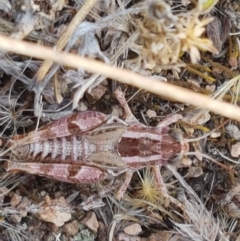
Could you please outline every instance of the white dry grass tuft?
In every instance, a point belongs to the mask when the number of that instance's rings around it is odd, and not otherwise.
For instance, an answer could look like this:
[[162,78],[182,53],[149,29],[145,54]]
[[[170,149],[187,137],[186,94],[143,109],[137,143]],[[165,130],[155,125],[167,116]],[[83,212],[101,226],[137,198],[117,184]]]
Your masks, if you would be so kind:
[[[10,207],[12,206],[8,203],[4,203],[3,205],[4,196],[5,196],[13,189],[21,183],[25,178],[25,177],[19,175],[3,173],[4,172],[0,170],[0,175],[1,173],[0,180],[0,232],[5,232],[6,237],[11,241],[15,241],[15,240],[19,241],[30,240],[30,238],[24,233],[25,225],[21,225],[11,224],[11,223],[7,221],[10,216],[14,214],[18,214],[20,212],[16,209]],[[2,230],[4,229],[5,231]]]
[[[181,241],[185,240],[192,241],[216,241],[214,240],[228,241],[229,237],[225,234],[226,224],[225,218],[221,217],[214,217],[211,211],[207,210],[205,206],[197,195],[189,185],[185,181],[177,171],[171,166],[167,166],[182,185],[183,191],[179,193],[179,200],[183,203],[185,207],[185,211],[187,218],[184,223],[180,223],[174,222],[176,226],[176,236],[169,240],[173,241],[176,240]],[[184,192],[188,193],[185,196]]]
[[0,227],[3,227],[6,231],[6,238],[10,241],[30,241],[31,239],[28,235],[24,234],[24,231],[22,231],[23,227],[17,225],[13,225],[3,220],[1,221],[0,222]]
[[189,219],[186,223],[179,223],[173,222],[176,226],[177,233],[185,239],[187,239],[197,241],[204,241],[202,240],[211,241],[215,241],[219,236],[220,228],[219,221],[214,219],[214,218],[211,212],[207,211],[203,204],[199,203],[199,200],[195,200],[188,197],[188,198],[182,193],[181,197],[179,197],[179,198],[184,205],[186,209],[186,214]]

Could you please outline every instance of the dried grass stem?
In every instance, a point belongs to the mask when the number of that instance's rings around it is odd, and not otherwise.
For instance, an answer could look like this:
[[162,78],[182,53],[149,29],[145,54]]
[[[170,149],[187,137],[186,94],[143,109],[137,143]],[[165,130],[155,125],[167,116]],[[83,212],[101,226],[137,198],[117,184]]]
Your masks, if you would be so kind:
[[141,88],[153,93],[164,97],[173,99],[177,101],[207,109],[223,116],[240,121],[240,108],[222,101],[214,100],[201,94],[193,93],[192,91],[163,82],[156,81],[151,78],[142,76],[138,74],[122,69],[102,63],[102,62],[91,59],[80,57],[70,53],[61,53],[47,47],[41,46],[23,41],[11,39],[4,36],[0,36],[0,48],[6,51],[10,51],[29,56],[42,59],[46,59],[75,68],[81,68],[87,71],[100,74],[116,80],[122,83],[134,86],[138,88]]

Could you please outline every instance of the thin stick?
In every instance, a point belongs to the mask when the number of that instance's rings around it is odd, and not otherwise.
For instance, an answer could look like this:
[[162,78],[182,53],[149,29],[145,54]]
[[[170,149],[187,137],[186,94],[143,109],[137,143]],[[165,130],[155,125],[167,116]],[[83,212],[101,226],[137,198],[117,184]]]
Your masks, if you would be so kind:
[[61,53],[53,50],[53,49],[19,40],[15,40],[5,36],[0,36],[0,49],[14,52],[28,56],[32,56],[41,59],[46,59],[75,68],[81,68],[87,71],[100,74],[119,81],[119,82],[141,88],[158,95],[175,100],[180,102],[207,109],[223,116],[240,121],[240,108],[225,102],[218,100],[211,99],[210,97],[190,91],[181,87],[175,86],[165,82],[161,82],[132,72],[102,63],[102,62],[82,57],[69,53]]
[[[98,0],[87,0],[82,7],[75,16],[72,20],[68,26],[66,30],[63,34],[58,41],[56,45],[56,49],[59,51],[63,50],[69,39],[72,35],[77,26],[85,19],[86,15],[87,15]],[[42,81],[49,70],[53,63],[53,61],[49,59],[47,60],[45,60],[40,67],[37,72],[37,79],[40,83]]]

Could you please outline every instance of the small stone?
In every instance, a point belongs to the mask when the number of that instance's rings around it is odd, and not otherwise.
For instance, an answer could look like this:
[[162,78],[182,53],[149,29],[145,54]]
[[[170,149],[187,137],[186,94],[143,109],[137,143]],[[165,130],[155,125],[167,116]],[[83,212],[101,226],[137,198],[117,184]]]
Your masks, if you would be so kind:
[[18,214],[14,214],[10,216],[10,220],[16,224],[20,223],[22,218],[22,216]]
[[24,197],[17,207],[17,208],[21,210],[21,215],[22,217],[26,217],[27,215],[27,208],[31,206],[31,201],[26,197]]
[[54,193],[54,198],[56,199],[60,199],[62,196],[62,192],[60,191]]
[[106,93],[107,89],[107,87],[103,84],[105,83],[100,83],[102,84],[96,85],[98,86],[92,89],[91,90],[91,91],[86,93],[86,96],[89,102],[93,104],[94,103],[97,101]]
[[138,223],[134,223],[124,228],[124,232],[129,235],[135,236],[139,234],[141,231],[142,233],[142,229],[141,227]]
[[181,1],[184,7],[185,6],[186,6],[190,4],[192,2],[188,0],[181,0]]
[[42,220],[41,222],[40,220],[36,218],[33,218],[29,220],[28,225],[28,231],[30,231],[31,233],[31,231],[39,229],[42,224]]
[[9,189],[5,186],[4,186],[0,188],[0,195],[3,196],[7,195],[11,190]]
[[54,233],[51,232],[47,234],[44,238],[45,241],[56,241],[56,237]]
[[12,195],[11,202],[11,207],[15,207],[19,204],[22,199],[22,196],[19,195],[15,193]]
[[97,232],[99,227],[99,225],[98,221],[94,212],[88,212],[86,217],[83,219],[81,223],[83,224],[90,229],[95,232]]
[[140,237],[136,236],[131,236],[126,234],[122,232],[123,233],[119,233],[117,239],[117,240],[122,241],[141,241],[142,239]]
[[191,159],[187,157],[183,157],[181,161],[181,163],[184,167],[188,167],[192,165],[192,160]]
[[4,198],[6,194],[7,195],[11,190],[4,186],[0,188],[0,204],[4,202]]
[[173,235],[171,232],[165,231],[159,231],[159,232],[151,234],[147,239],[146,241],[158,241],[171,240],[171,239]]
[[44,191],[44,190],[40,192],[40,196],[44,198],[47,194],[46,191]]
[[79,229],[78,222],[77,220],[74,220],[70,222],[65,224],[63,227],[63,230],[67,236],[73,236],[78,233]]
[[203,171],[201,167],[190,167],[188,171],[188,176],[191,177],[196,177],[194,178],[201,176],[203,173]]
[[231,138],[234,138],[236,140],[240,140],[240,132],[239,128],[235,125],[231,124],[233,125],[228,125],[226,128],[227,131]]
[[146,113],[149,118],[153,118],[157,116],[156,112],[152,110],[149,109],[149,111],[148,109]]
[[217,131],[215,132],[214,132],[210,134],[210,138],[217,138],[221,136],[221,132]]
[[84,111],[88,110],[88,109],[84,102],[82,101],[80,101],[77,108],[77,111]]
[[231,150],[231,156],[236,158],[240,156],[240,142],[235,143],[237,144],[232,145]]
[[216,86],[214,85],[208,85],[207,84],[206,89],[212,92],[214,92],[216,88]]
[[56,234],[59,233],[59,229],[61,228],[57,227],[54,223],[49,223],[48,226],[51,230],[52,232]]
[[112,107],[112,111],[111,115],[114,116],[115,116],[119,117],[123,115],[123,113],[122,109],[119,105],[115,105],[113,106]]

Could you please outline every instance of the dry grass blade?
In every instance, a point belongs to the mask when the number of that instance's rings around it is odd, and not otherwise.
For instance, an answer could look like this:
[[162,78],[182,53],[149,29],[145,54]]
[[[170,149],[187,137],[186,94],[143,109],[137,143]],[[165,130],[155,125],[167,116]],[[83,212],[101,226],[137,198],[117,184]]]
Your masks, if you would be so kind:
[[[0,230],[1,228],[5,229],[6,235],[9,239],[10,240],[20,240],[18,241],[25,240],[31,240],[24,234],[22,226],[17,225],[17,226],[7,222],[6,218],[15,213],[15,214],[20,212],[19,211],[15,209],[10,207],[10,204],[4,203],[5,204],[0,204]],[[6,195],[24,180],[25,178],[18,175],[6,174],[2,174],[0,178],[0,198],[2,198]]]
[[[194,93],[188,90],[175,86],[169,84],[164,82],[160,82],[131,72],[126,70],[121,69],[116,67],[110,66],[99,61],[94,60],[77,56],[73,54],[65,53],[60,53],[46,47],[40,46],[22,41],[11,39],[4,36],[0,36],[0,48],[7,51],[13,51],[23,55],[32,56],[42,59],[49,59],[52,61],[72,67],[77,68],[82,68],[85,70],[103,75],[119,81],[126,84],[132,85],[136,87],[141,88],[161,96],[173,99],[178,101],[207,109],[219,114],[233,119],[240,120],[240,108],[224,102],[220,101],[213,100],[203,95]],[[29,49],[32,49],[31,53],[30,54]]]
[[[84,5],[78,12],[69,25],[67,29],[63,35],[61,37],[56,45],[56,49],[60,51],[64,48],[75,29],[84,19],[91,9],[95,4],[98,0],[88,0]],[[45,60],[44,62],[39,69],[36,75],[37,75],[38,81],[42,81],[45,76],[50,68],[53,62],[49,60]]]
[[17,241],[31,240],[30,237],[29,237],[21,231],[20,227],[16,227],[14,224],[14,226],[8,223],[3,220],[4,221],[0,221],[0,227],[2,227],[6,229],[8,240]]
[[220,86],[216,92],[212,95],[213,98],[218,99],[223,99],[229,91],[231,95],[231,102],[235,105],[237,104],[240,93],[239,94],[240,88],[240,75],[238,75],[236,76],[230,80],[225,82],[222,86]]

